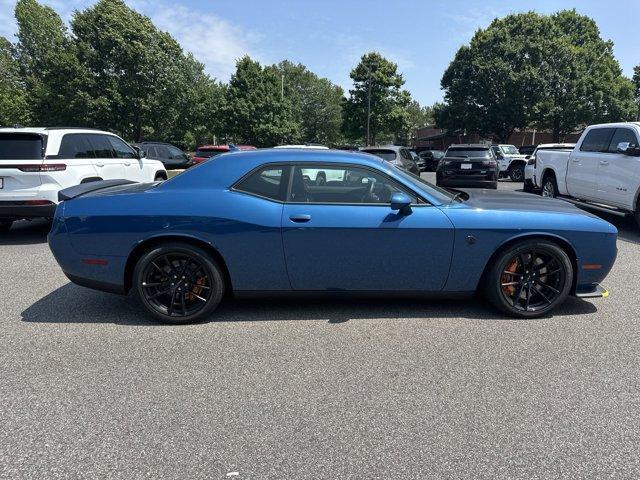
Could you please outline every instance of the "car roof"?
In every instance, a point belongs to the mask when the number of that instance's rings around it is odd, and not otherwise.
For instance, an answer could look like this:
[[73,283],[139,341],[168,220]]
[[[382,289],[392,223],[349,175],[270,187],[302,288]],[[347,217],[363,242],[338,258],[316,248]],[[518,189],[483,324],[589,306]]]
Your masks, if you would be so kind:
[[491,145],[485,144],[453,144],[448,147],[450,150],[451,148],[458,149],[473,148],[475,149],[479,148],[483,149],[487,149],[491,148]]
[[51,132],[74,133],[97,133],[118,136],[115,133],[103,130],[85,127],[12,127],[2,127],[0,130],[1,133],[34,133],[42,135],[47,135]]
[[378,146],[373,146],[363,147],[360,151],[368,151],[387,150],[398,151],[401,149],[405,149],[408,147],[393,145],[380,145]]
[[536,149],[545,148],[562,148],[575,147],[576,143],[548,143],[544,144],[539,144]]

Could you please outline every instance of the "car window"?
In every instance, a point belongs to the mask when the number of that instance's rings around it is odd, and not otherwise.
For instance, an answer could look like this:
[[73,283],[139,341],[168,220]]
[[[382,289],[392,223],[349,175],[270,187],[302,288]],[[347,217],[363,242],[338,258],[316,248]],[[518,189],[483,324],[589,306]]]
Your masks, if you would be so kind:
[[90,135],[86,135],[86,139],[90,145],[93,158],[117,158],[110,142],[107,135],[92,134]]
[[157,158],[166,159],[172,158],[169,150],[167,146],[163,145],[156,145]]
[[595,128],[590,130],[587,134],[580,147],[580,151],[591,152],[606,152],[608,149],[609,143],[614,130],[613,128]]
[[394,150],[384,149],[369,149],[363,151],[366,153],[372,154],[381,158],[386,161],[392,161],[396,159],[397,155],[395,151]]
[[42,159],[42,153],[43,142],[42,137],[36,134],[14,133],[0,133],[0,160],[37,160]]
[[308,167],[304,166],[297,166],[294,170],[289,201],[297,203],[348,204],[389,204],[393,193],[398,192],[404,192],[412,198],[412,203],[418,203],[416,195],[407,191],[399,186],[396,182],[382,174],[371,170],[357,167],[328,165]]
[[434,158],[439,159],[444,157],[445,153],[441,151],[433,151],[432,154]]
[[405,159],[412,160],[412,157],[410,153],[407,149],[400,149],[401,156]]
[[141,148],[144,150],[147,157],[153,159],[158,158],[158,153],[157,155],[156,147],[153,145],[146,145]]
[[608,152],[613,153],[617,153],[617,147],[619,143],[624,142],[628,142],[629,144],[638,145],[638,140],[635,133],[631,129],[625,128],[617,128],[614,133],[611,140],[609,145]]
[[500,148],[504,154],[512,155],[516,154],[520,154],[518,150],[515,146],[511,145],[501,145]]
[[183,158],[184,154],[181,150],[176,147],[172,146],[167,146],[168,151],[170,156],[169,158]]
[[115,153],[115,158],[137,158],[135,151],[127,144],[122,140],[116,137],[108,135],[107,137]]
[[204,158],[210,158],[227,152],[227,150],[212,150],[206,149],[202,150],[198,149],[195,153],[196,158],[197,157]]
[[491,151],[486,148],[464,148],[466,149],[458,148],[448,149],[446,153],[446,157],[458,157],[481,158],[487,158],[491,157]]
[[65,134],[62,139],[58,155],[58,157],[66,159],[78,159],[95,158],[95,154],[93,146],[89,141],[89,135],[85,134]]
[[270,199],[280,201],[285,201],[288,184],[288,174],[289,168],[281,166],[269,166],[260,169],[254,172],[234,186],[232,190],[235,190]]

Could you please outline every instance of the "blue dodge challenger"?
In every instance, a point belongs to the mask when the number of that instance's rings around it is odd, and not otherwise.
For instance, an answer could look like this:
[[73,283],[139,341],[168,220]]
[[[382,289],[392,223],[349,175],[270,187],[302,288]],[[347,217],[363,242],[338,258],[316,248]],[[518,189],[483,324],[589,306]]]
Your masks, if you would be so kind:
[[593,297],[607,295],[599,284],[610,271],[616,256],[616,227],[563,201],[525,194],[478,190],[447,192],[370,154],[336,151],[279,149],[224,154],[163,183],[138,184],[117,180],[85,184],[62,191],[49,239],[51,249],[67,277],[79,285],[115,293],[135,292],[147,311],[164,323],[186,323],[204,319],[216,309],[226,292],[236,296],[288,294],[454,296],[469,296],[480,291],[497,308],[510,316],[530,318],[548,314],[569,296]]

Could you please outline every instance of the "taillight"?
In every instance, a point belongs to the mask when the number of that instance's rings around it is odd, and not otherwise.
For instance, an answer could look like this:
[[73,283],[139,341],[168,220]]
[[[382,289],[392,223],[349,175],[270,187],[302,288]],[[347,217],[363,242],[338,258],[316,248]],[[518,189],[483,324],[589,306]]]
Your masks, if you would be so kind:
[[531,165],[536,166],[536,157],[531,157],[527,162],[528,165]]
[[14,167],[24,172],[45,172],[62,171],[66,170],[66,164],[41,164],[39,165],[18,165]]
[[482,163],[483,166],[494,167],[498,166],[497,165],[497,162],[494,160],[484,160]]
[[27,205],[36,206],[49,205],[53,204],[53,202],[46,200],[29,200],[24,202]]

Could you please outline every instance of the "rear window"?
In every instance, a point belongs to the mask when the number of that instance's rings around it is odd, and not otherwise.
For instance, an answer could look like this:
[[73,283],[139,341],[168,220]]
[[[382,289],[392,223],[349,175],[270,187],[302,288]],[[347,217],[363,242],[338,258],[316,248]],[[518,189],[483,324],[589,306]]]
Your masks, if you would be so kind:
[[37,160],[42,159],[43,141],[39,135],[33,134],[0,134],[0,161],[5,160]]
[[369,149],[364,152],[367,153],[375,155],[381,158],[386,161],[392,161],[396,159],[397,155],[395,151],[386,149]]
[[195,156],[203,158],[210,158],[227,152],[227,150],[220,150],[202,149],[204,150],[199,149],[195,151]]
[[446,153],[446,157],[468,157],[472,158],[485,157],[491,157],[490,149],[484,148],[475,148],[455,149],[449,148]]

